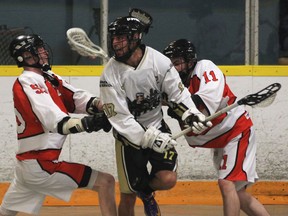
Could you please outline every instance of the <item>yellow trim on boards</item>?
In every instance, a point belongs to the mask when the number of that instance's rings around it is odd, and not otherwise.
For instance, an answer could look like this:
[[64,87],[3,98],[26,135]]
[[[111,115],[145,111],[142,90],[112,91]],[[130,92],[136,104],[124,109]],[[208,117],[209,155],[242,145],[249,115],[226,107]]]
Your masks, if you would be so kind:
[[[218,66],[223,72],[226,76],[277,76],[275,77],[282,76],[288,76],[288,66],[271,65],[259,66],[248,65],[242,66],[232,66],[227,65],[223,66]],[[100,76],[103,70],[104,66],[102,65],[97,66],[93,65],[78,66],[64,65],[58,66],[53,66],[52,70],[56,73],[61,76]],[[15,65],[8,66],[0,66],[0,76],[18,76],[22,72],[22,68],[19,68]]]
[[[55,73],[61,76],[100,76],[102,72],[104,67],[102,66],[85,66],[66,66],[62,65],[60,66],[53,66],[52,69]],[[19,76],[23,70],[22,68],[18,68],[18,67],[14,65],[12,66],[0,66],[0,76]]]

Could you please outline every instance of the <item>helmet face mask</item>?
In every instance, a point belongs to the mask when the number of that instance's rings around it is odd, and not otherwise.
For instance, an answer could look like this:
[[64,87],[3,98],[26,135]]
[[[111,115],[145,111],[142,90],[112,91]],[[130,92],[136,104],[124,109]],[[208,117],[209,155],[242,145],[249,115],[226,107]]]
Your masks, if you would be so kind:
[[181,79],[184,84],[187,84],[192,72],[196,65],[197,61],[197,57],[196,50],[193,44],[189,41],[185,39],[181,39],[172,42],[164,49],[163,54],[169,58],[170,58],[173,64],[179,73]]
[[[48,52],[45,47],[45,45],[43,41],[38,35],[33,34],[31,35],[21,35],[15,38],[10,44],[9,49],[11,57],[15,60],[18,67],[28,66],[31,67],[42,68],[43,64],[49,64],[49,59]],[[46,53],[46,57],[44,58],[41,57],[41,53]],[[43,63],[41,64],[39,63],[42,59]]]
[[[142,23],[136,18],[129,16],[125,17],[121,17],[116,19],[116,20],[109,24],[108,29],[109,36],[110,38],[110,48],[111,50],[114,54],[115,59],[118,61],[124,62],[128,60],[133,53],[141,43],[142,38],[142,34],[145,28],[144,27]],[[117,44],[118,42],[118,45],[114,45]]]

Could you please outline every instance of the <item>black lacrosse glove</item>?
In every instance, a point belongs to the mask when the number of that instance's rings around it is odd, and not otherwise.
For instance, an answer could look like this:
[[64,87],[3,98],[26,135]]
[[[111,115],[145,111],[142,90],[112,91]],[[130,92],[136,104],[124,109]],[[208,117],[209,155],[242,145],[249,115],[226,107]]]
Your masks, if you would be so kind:
[[105,132],[109,132],[111,130],[112,126],[109,121],[107,117],[103,111],[101,114],[103,113],[103,115],[101,119],[102,127],[104,131]]
[[177,120],[180,122],[182,121],[180,116],[176,114],[176,113],[170,106],[167,110],[167,114],[172,118],[173,118]]
[[95,115],[86,116],[81,119],[81,122],[85,131],[89,133],[93,132],[94,131],[98,131],[102,129],[106,132],[108,132],[110,131],[112,127],[106,116],[104,112],[99,112],[101,113],[93,114]]

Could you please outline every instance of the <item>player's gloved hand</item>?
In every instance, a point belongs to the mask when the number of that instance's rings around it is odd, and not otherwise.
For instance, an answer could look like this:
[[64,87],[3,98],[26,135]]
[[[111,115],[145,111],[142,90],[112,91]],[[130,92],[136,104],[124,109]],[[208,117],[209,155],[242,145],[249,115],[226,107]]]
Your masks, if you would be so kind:
[[172,139],[171,134],[167,133],[164,133],[157,129],[153,126],[150,126],[146,131],[141,141],[141,145],[143,149],[147,148],[151,148],[155,151],[159,153],[162,153],[173,147],[177,145],[177,143],[176,141]]
[[196,108],[193,107],[185,111],[182,116],[182,120],[188,125],[191,127],[194,134],[200,134],[202,133],[210,127],[212,127],[212,122],[210,121],[205,122],[206,117]]
[[98,131],[102,129],[106,132],[108,132],[110,131],[112,127],[106,116],[104,112],[101,112],[94,115],[88,116],[83,117],[81,120],[82,125],[85,131],[89,133],[93,132],[94,131]]
[[88,103],[87,102],[87,107],[86,109],[88,114],[93,115],[100,112],[98,108],[99,108],[100,105],[101,107],[99,98],[95,97],[93,97],[93,99],[92,97]]

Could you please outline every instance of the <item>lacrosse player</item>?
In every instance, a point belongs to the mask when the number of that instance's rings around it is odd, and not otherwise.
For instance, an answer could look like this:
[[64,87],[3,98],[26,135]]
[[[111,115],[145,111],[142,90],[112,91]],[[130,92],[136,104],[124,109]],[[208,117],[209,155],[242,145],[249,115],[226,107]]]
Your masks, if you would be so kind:
[[[177,71],[172,67],[169,59],[161,53],[152,48],[141,43],[143,34],[148,32],[149,26],[133,16],[127,16],[118,18],[108,25],[108,31],[111,42],[111,48],[114,55],[108,62],[105,67],[100,79],[100,95],[104,110],[109,120],[113,127],[115,142],[117,166],[121,197],[118,212],[120,216],[135,216],[134,210],[136,195],[143,201],[146,216],[157,216],[162,215],[153,194],[157,190],[166,190],[170,189],[175,185],[177,178],[176,170],[177,166],[177,153],[175,149],[176,141],[171,138],[170,130],[164,121],[161,107],[162,103],[162,93],[166,94],[169,101],[173,102],[175,111],[192,125],[195,124],[193,128],[195,133],[200,133],[208,128],[211,122],[206,125],[200,123],[205,121],[205,116],[196,109],[189,92],[183,85]],[[146,167],[149,162],[151,166],[151,170]]]
[[[231,110],[212,120],[213,127],[200,134],[190,133],[185,136],[189,146],[196,147],[212,148],[213,154],[213,161],[218,174],[218,182],[222,196],[224,205],[224,216],[235,216],[240,214],[240,207],[247,215],[262,216],[269,215],[262,204],[248,193],[246,191],[247,186],[254,183],[258,178],[256,171],[256,151],[257,147],[255,141],[253,124],[249,115],[243,106],[239,106]],[[197,61],[196,51],[194,45],[189,41],[185,39],[180,39],[170,43],[164,50],[163,54],[171,59],[172,63],[178,72],[184,85],[188,88],[197,107],[201,112],[208,116],[227,106],[232,104],[236,101],[236,97],[230,89],[222,72],[211,60],[205,60]],[[180,116],[169,107],[168,115],[177,119],[183,128],[183,122]]]
[[[10,216],[15,215],[19,212],[25,212],[31,214],[38,214],[46,195],[69,201],[73,191],[78,188],[84,188],[96,191],[98,192],[100,207],[102,215],[111,216],[117,216],[117,210],[115,200],[115,181],[112,175],[95,170],[88,166],[80,164],[63,161],[58,161],[64,142],[68,134],[73,133],[98,131],[102,129],[107,132],[112,128],[104,113],[97,110],[101,108],[98,99],[88,92],[76,88],[66,82],[57,75],[50,72],[49,57],[48,52],[42,39],[37,35],[22,35],[15,38],[10,45],[10,53],[19,67],[23,67],[23,72],[17,79],[13,86],[13,96],[17,127],[18,143],[17,158],[14,177],[0,207],[0,216]],[[74,113],[93,114],[78,118],[69,116],[68,113]]]

